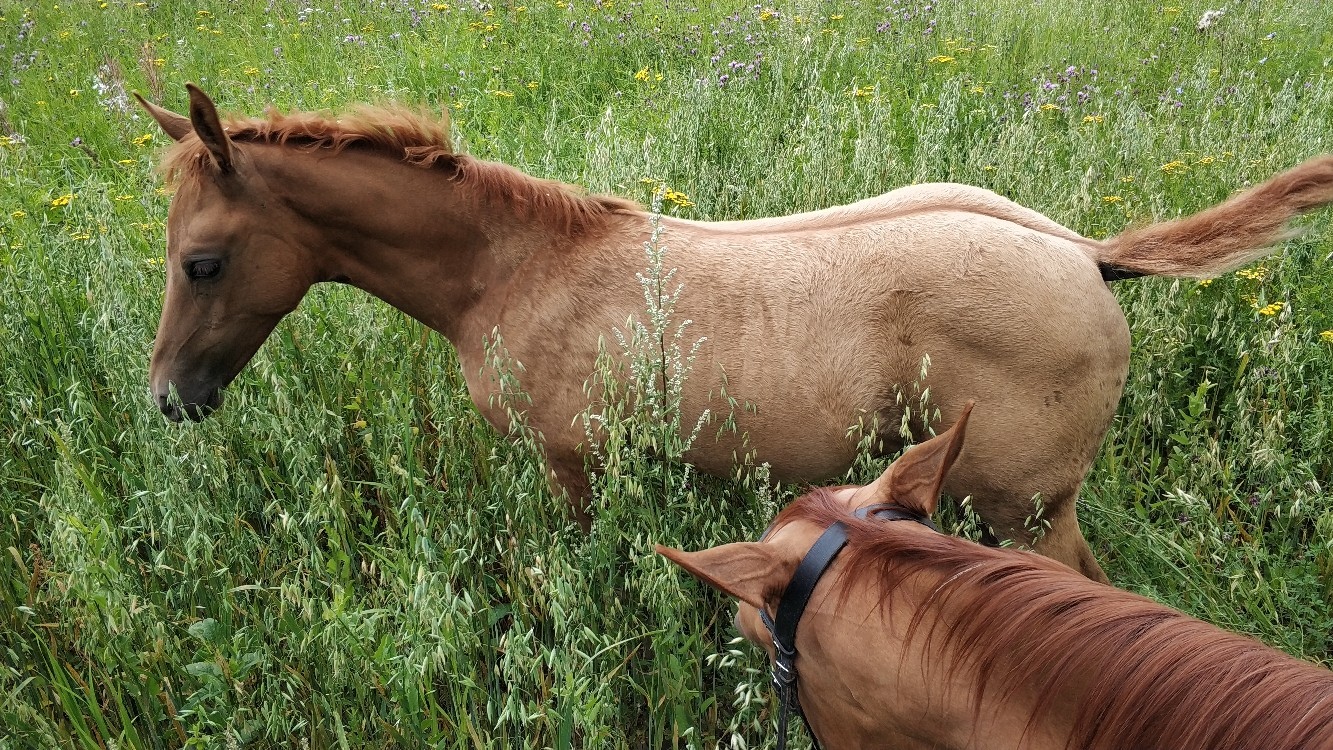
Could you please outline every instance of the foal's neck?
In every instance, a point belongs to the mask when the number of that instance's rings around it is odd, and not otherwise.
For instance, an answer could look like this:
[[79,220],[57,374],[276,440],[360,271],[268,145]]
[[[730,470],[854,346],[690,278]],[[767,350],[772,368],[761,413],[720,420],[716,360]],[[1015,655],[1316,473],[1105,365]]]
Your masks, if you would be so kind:
[[456,342],[471,309],[503,288],[519,265],[551,240],[534,221],[517,221],[514,209],[471,187],[444,170],[411,165],[373,152],[349,149],[332,156],[319,152],[302,152],[278,146],[257,147],[257,163],[271,191],[304,223],[321,279],[351,284],[372,294]]

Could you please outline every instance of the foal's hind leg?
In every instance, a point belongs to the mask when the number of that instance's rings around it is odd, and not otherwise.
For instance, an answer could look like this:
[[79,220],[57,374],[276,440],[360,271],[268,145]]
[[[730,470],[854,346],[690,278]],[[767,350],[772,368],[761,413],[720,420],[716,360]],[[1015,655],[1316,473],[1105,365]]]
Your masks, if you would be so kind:
[[1007,540],[1065,564],[1092,580],[1110,582],[1097,561],[1081,531],[1076,512],[1077,489],[1043,499],[1041,518],[1045,529],[1039,534],[1028,528],[1033,522],[1036,509],[1031,497],[1011,496],[1005,493],[974,495],[972,499],[973,506],[991,528],[998,540]]
[[1048,525],[1046,533],[1034,541],[1033,548],[1036,552],[1061,561],[1093,580],[1109,583],[1108,578],[1097,561],[1081,531],[1076,512],[1077,491],[1045,506],[1044,518]]

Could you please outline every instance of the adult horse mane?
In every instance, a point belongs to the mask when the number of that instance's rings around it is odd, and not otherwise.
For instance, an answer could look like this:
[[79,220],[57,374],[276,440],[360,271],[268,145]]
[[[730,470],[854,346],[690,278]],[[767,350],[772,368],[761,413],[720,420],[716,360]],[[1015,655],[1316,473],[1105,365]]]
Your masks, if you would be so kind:
[[[341,114],[302,111],[283,113],[270,107],[262,118],[231,116],[222,121],[227,137],[233,141],[294,146],[336,154],[348,148],[364,148],[425,168],[445,170],[463,185],[476,188],[482,195],[521,207],[527,216],[540,219],[563,231],[575,233],[604,226],[614,212],[640,210],[638,203],[612,196],[590,195],[567,183],[533,178],[505,164],[480,160],[455,152],[449,133],[448,113],[438,118],[426,112],[397,106],[358,105]],[[211,168],[211,154],[202,140],[188,137],[177,142],[163,154],[159,167],[169,185],[207,174]]]
[[[911,618],[906,639],[938,657],[942,680],[952,680],[964,672],[977,675],[973,700],[974,720],[980,717],[986,695],[998,695],[1001,706],[1020,689],[1035,688],[1037,694],[1028,729],[1039,723],[1058,697],[1080,693],[1068,746],[1090,750],[1165,747],[1176,749],[1290,750],[1333,747],[1333,672],[1283,654],[1251,638],[1231,633],[1148,599],[1077,576],[1062,565],[1027,551],[988,548],[944,534],[904,534],[893,524],[855,518],[831,489],[817,489],[796,500],[776,518],[775,528],[804,520],[821,529],[840,521],[849,531],[834,594],[844,605],[854,582],[880,588],[880,610],[886,609],[897,591],[917,582],[925,591],[924,602]],[[935,619],[926,629],[920,627],[927,610],[960,613],[964,616]]]

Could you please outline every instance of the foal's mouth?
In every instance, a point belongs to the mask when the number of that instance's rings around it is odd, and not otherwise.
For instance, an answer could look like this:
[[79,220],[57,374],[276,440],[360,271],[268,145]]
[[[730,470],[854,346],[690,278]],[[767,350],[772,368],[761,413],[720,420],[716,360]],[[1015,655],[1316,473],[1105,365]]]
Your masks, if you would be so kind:
[[199,422],[221,407],[223,399],[221,388],[213,388],[201,402],[178,402],[166,394],[157,395],[156,398],[159,409],[168,420],[174,423],[179,423],[188,418],[191,422]]

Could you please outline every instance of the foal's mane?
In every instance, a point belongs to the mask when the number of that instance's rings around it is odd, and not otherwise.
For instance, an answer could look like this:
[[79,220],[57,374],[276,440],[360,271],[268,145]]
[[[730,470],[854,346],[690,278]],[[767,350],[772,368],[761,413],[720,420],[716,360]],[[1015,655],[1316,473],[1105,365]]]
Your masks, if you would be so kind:
[[[882,603],[911,580],[922,580],[924,597],[906,636],[941,655],[952,654],[943,667],[956,676],[974,668],[978,678],[973,710],[980,714],[982,695],[996,689],[1004,699],[1029,690],[1037,695],[1029,730],[1062,698],[1077,707],[1068,747],[1111,750],[1148,748],[1258,750],[1333,748],[1333,672],[1278,652],[1249,637],[1233,634],[1140,596],[1088,580],[1060,564],[1029,552],[988,548],[944,534],[895,534],[895,523],[855,520],[830,490],[818,489],[797,500],[779,515],[776,525],[803,519],[823,527],[840,520],[848,529],[849,543],[841,557],[843,594],[856,577],[874,575],[882,586]],[[927,608],[942,616],[925,634],[918,630]]]
[[[225,131],[232,141],[296,146],[308,150],[326,150],[334,154],[353,147],[380,153],[423,168],[446,170],[459,184],[473,186],[483,197],[513,205],[518,209],[568,231],[580,231],[604,227],[615,214],[639,210],[637,203],[612,196],[588,195],[576,187],[557,181],[533,178],[512,167],[455,153],[448,132],[448,114],[440,117],[402,107],[361,105],[339,115],[301,111],[282,113],[270,108],[262,118],[231,116],[225,120]],[[163,157],[161,168],[169,184],[177,185],[184,179],[198,178],[208,173],[210,158],[207,148],[192,133],[173,146]]]

